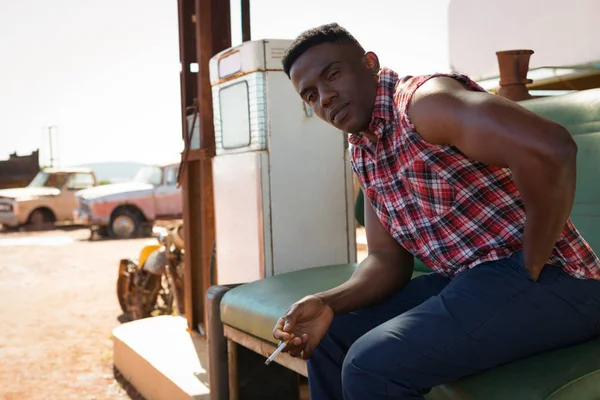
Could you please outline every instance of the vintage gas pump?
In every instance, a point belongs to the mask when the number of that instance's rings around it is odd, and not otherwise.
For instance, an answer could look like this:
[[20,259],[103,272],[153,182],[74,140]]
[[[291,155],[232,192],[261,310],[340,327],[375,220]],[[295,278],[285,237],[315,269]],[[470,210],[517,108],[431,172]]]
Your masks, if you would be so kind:
[[213,162],[217,271],[214,284],[222,285],[243,283],[291,271],[318,266],[356,262],[355,224],[353,214],[353,186],[346,135],[313,115],[297,94],[281,67],[281,56],[291,42],[286,40],[260,40],[247,42],[217,54],[210,61],[210,78],[212,87],[216,152]]

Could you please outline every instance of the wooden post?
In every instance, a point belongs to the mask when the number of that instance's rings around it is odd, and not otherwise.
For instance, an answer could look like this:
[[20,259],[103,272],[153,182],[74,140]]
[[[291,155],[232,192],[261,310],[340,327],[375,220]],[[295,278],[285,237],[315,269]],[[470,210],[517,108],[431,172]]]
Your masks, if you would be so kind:
[[231,340],[227,340],[228,358],[229,385],[229,400],[238,400],[239,398],[238,361],[238,344]]
[[[187,110],[196,100],[198,116],[196,123],[200,133],[200,149],[188,151],[183,168],[183,210],[185,245],[185,300],[186,316],[189,329],[205,333],[206,320],[205,303],[205,293],[210,285],[210,267],[212,248],[215,238],[213,193],[211,160],[215,153],[211,87],[209,77],[209,60],[213,55],[231,46],[230,6],[228,1],[212,0],[179,0],[180,46],[182,65],[182,106],[184,138],[187,138]],[[192,78],[187,72],[194,56],[198,66],[198,73]],[[193,90],[194,96],[189,95]]]

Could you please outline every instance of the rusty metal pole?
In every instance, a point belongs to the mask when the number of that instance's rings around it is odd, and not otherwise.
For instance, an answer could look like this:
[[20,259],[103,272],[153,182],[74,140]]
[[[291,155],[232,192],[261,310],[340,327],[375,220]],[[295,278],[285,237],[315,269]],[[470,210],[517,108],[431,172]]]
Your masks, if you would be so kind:
[[193,104],[197,90],[197,75],[189,69],[192,63],[197,63],[196,52],[196,48],[194,0],[178,0],[178,7],[179,31],[179,45],[181,69],[180,76],[181,98],[182,122],[182,134],[184,140],[188,136],[187,121],[188,110]]
[[[231,46],[230,6],[228,1],[214,0],[179,0],[181,54],[190,56],[187,61],[193,59],[188,53],[192,42],[198,66],[195,82],[189,79],[187,72],[182,72],[182,98],[183,128],[187,132],[186,108],[195,97],[198,107],[198,124],[200,135],[200,150],[197,155],[188,159],[184,167],[183,184],[183,204],[185,245],[186,249],[185,292],[185,300],[186,316],[189,328],[204,334],[206,325],[205,294],[210,284],[210,264],[213,244],[215,239],[212,170],[211,160],[215,152],[211,87],[209,77],[209,60],[215,54]],[[190,97],[190,87],[195,84],[194,97]],[[184,69],[189,69],[189,65],[181,63]]]
[[[192,106],[197,93],[197,79],[196,74],[191,72],[190,67],[192,63],[196,63],[195,5],[193,0],[178,0],[179,39],[181,68],[180,75],[182,134],[184,143],[188,143],[187,137],[192,133],[188,131],[187,118],[188,108]],[[181,179],[182,185],[182,202],[184,226],[184,241],[186,245],[186,258],[194,254],[193,249],[190,253],[188,243],[191,243],[190,228],[194,225],[190,219],[190,197],[189,174],[188,165],[184,165],[180,169],[183,174]],[[184,305],[188,328],[195,329],[192,298],[193,288],[192,270],[194,263],[189,259],[185,261],[184,280]],[[189,150],[184,148],[184,153]],[[182,164],[184,159],[182,155]]]

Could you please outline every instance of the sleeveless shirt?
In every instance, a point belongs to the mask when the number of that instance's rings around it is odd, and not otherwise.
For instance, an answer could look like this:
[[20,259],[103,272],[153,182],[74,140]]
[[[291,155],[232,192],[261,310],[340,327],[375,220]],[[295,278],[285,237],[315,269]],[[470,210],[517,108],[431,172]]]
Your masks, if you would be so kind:
[[[377,136],[376,144],[358,134],[348,135],[351,146],[351,164],[355,174],[365,189],[365,195],[372,205],[383,226],[404,248],[436,272],[450,278],[462,271],[482,263],[507,257],[522,248],[525,219],[524,204],[509,169],[491,166],[469,159],[454,146],[430,144],[420,136],[407,115],[407,107],[415,90],[429,79],[440,75],[459,80],[471,90],[484,91],[480,86],[466,76],[459,74],[437,74],[400,77],[393,71],[384,67],[380,73],[378,88],[369,129]],[[600,279],[600,260],[569,219],[554,247],[548,263],[561,267],[569,274],[578,278]]]

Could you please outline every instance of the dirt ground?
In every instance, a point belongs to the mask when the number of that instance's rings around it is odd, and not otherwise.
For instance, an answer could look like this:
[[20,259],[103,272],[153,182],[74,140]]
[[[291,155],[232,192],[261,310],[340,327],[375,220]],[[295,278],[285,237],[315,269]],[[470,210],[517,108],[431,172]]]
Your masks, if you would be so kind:
[[120,323],[118,318],[121,314],[115,291],[119,258],[136,255],[144,242],[150,239],[88,241],[89,231],[82,229],[59,229],[51,231],[28,233],[0,232],[0,400],[98,400],[130,399],[113,375],[111,330]]

